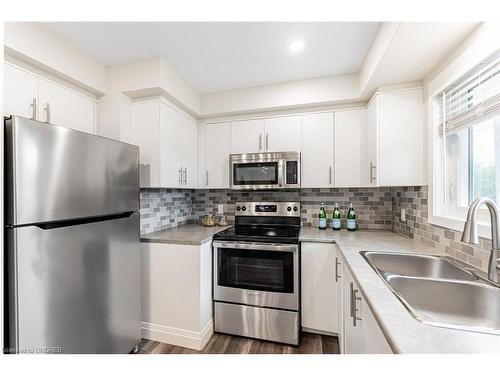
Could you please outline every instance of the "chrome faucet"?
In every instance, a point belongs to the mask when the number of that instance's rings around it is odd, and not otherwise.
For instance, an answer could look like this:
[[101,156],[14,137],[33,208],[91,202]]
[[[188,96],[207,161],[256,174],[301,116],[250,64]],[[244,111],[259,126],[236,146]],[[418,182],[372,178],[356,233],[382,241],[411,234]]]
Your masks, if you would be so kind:
[[498,262],[500,259],[500,248],[499,235],[500,231],[499,212],[498,208],[493,200],[486,198],[479,198],[474,200],[468,210],[467,217],[464,227],[461,240],[463,242],[473,244],[479,244],[479,239],[476,220],[477,213],[481,205],[484,203],[489,210],[491,222],[491,231],[492,247],[489,260],[488,269],[488,278],[489,280],[498,284],[499,280],[498,269],[500,269]]

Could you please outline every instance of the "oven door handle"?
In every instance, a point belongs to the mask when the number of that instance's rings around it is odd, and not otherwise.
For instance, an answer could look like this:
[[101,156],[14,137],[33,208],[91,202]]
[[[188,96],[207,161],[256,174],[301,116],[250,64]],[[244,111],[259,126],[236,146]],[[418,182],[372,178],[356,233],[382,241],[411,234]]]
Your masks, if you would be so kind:
[[213,248],[230,248],[237,249],[258,250],[271,251],[275,251],[298,252],[298,244],[286,244],[264,243],[258,243],[230,241],[213,241]]

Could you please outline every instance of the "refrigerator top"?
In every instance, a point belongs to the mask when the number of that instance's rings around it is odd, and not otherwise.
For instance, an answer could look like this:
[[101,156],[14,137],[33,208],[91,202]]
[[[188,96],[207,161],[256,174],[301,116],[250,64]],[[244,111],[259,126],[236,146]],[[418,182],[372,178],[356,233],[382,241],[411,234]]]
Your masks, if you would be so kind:
[[15,226],[74,219],[78,218],[102,216],[139,210],[139,147],[129,144],[59,126],[52,125],[19,117],[5,118],[5,191],[6,225]]

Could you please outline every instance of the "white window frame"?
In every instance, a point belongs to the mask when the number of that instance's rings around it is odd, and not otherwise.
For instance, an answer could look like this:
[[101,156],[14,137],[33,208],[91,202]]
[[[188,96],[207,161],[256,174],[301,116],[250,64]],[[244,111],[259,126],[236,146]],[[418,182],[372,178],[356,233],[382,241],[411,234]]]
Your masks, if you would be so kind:
[[[442,185],[444,169],[442,140],[439,131],[439,121],[437,117],[438,109],[434,98],[454,82],[459,79],[493,53],[499,48],[498,41],[498,28],[493,27],[487,29],[459,55],[450,63],[433,79],[426,86],[426,97],[428,140],[428,166],[429,196],[428,223],[462,232],[467,210],[463,208],[456,218],[445,214],[444,189]],[[480,237],[491,239],[491,224],[487,210],[481,210],[478,217],[478,229]]]

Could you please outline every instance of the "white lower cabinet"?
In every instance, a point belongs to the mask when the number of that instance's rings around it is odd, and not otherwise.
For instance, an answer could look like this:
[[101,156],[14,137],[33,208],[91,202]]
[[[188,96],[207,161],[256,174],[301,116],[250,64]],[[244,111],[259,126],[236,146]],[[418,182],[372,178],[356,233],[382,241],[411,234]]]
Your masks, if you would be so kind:
[[338,254],[336,246],[331,243],[325,243],[303,242],[301,245],[301,263],[302,285],[301,306],[302,325],[303,329],[318,332],[329,334],[337,334],[339,331],[339,303],[338,295],[340,290],[336,264],[338,261]]
[[341,336],[340,343],[341,352],[345,354],[392,354],[392,351],[362,294],[359,287],[353,277],[347,266],[343,263],[342,268],[342,299],[343,329],[339,336]]
[[208,242],[201,245],[188,245],[142,242],[141,247],[142,316],[141,329],[143,338],[197,350],[203,349],[213,333],[212,292],[212,243]]

